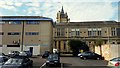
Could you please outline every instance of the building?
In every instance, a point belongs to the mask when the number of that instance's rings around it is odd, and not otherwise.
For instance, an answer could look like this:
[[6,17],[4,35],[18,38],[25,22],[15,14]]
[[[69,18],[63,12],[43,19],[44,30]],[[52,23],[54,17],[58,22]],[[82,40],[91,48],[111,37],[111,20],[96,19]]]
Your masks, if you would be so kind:
[[0,40],[1,38],[0,43],[0,48],[2,49],[0,49],[3,53],[8,54],[9,51],[15,50],[19,51],[30,50],[33,54],[34,55],[38,55],[43,54],[44,51],[50,51],[52,45],[53,31],[53,20],[50,18],[38,16],[1,16],[0,19]]
[[97,39],[102,39],[104,44],[120,44],[120,22],[112,21],[94,21],[76,22],[70,22],[70,20],[67,14],[68,13],[65,13],[63,8],[62,6],[61,12],[60,10],[57,14],[57,22],[54,23],[52,19],[50,18],[38,16],[0,16],[0,52],[2,52],[6,54],[8,54],[9,51],[16,50],[18,51],[29,50],[34,54],[32,55],[40,55],[44,53],[44,51],[52,51],[53,48],[57,49],[61,52],[71,52],[71,51],[68,45],[67,46],[68,41],[72,39],[76,39],[81,40],[87,43],[90,48],[91,51],[94,51],[95,45]]
[[103,44],[110,44],[108,43],[116,44],[120,44],[120,23],[115,21],[94,21],[78,22],[70,22],[67,13],[64,13],[63,6],[61,10],[61,12],[60,10],[57,14],[57,21],[54,28],[53,29],[53,48],[55,48],[59,50],[61,52],[69,52],[71,51],[68,45],[67,46],[67,42],[71,39],[76,39],[81,40],[86,42],[90,48],[91,51],[94,51],[94,46],[96,42],[97,39],[102,39],[104,41]]

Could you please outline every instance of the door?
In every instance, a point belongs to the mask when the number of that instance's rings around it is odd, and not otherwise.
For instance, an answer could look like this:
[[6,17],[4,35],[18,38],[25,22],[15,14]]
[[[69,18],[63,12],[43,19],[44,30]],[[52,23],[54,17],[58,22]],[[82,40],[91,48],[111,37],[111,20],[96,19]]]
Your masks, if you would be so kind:
[[29,49],[33,56],[33,47],[30,47]]

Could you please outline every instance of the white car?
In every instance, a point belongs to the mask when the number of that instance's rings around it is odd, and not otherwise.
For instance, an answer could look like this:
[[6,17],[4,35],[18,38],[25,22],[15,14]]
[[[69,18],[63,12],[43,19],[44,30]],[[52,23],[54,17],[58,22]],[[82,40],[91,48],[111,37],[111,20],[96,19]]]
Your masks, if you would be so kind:
[[78,57],[80,57],[81,53],[80,54],[79,52]]
[[24,52],[20,52],[19,56],[26,56],[28,55]]
[[120,57],[115,58],[111,59],[108,63],[108,66],[112,68],[120,68]]

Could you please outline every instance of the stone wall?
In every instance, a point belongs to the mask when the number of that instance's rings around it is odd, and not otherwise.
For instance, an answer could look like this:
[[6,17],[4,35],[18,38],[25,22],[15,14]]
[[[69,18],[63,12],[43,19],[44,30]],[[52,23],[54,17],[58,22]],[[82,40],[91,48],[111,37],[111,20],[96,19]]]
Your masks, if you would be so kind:
[[[116,44],[108,44],[110,45],[106,44],[104,45],[102,45],[102,56],[106,59],[104,60],[109,60],[115,57],[120,57],[120,45]],[[95,53],[101,54],[100,53],[100,48],[99,47],[95,47]]]

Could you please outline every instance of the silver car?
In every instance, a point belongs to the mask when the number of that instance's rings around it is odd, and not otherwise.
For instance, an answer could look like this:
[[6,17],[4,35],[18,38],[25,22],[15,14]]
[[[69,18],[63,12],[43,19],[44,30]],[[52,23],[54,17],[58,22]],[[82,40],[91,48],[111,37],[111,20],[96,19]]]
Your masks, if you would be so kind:
[[108,63],[108,66],[111,68],[120,68],[120,57],[115,58],[111,59]]

